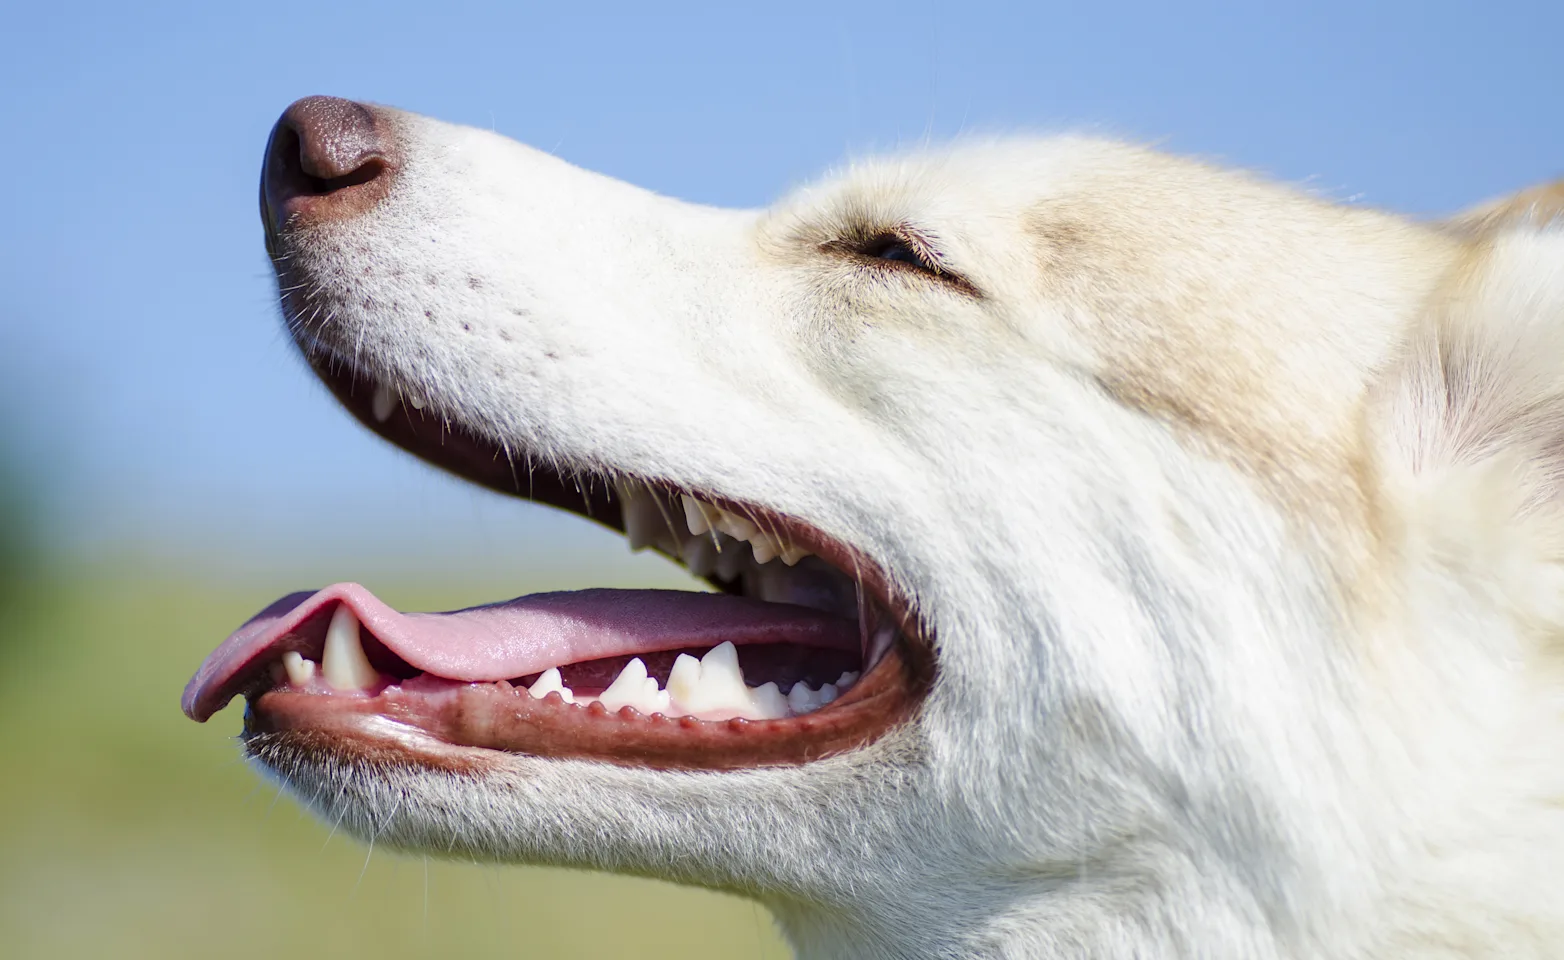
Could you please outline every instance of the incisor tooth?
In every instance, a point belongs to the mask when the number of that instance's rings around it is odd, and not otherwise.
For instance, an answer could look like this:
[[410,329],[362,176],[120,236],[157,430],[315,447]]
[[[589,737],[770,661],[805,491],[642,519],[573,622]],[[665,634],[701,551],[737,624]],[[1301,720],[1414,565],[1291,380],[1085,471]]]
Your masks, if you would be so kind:
[[317,665],[314,661],[303,658],[301,654],[295,651],[287,651],[282,656],[281,661],[289,683],[296,686],[305,686],[315,677]]
[[372,413],[376,421],[380,423],[386,422],[394,411],[395,399],[389,387],[383,384],[378,384],[375,389],[372,399]]
[[378,679],[378,673],[369,662],[360,641],[359,623],[349,605],[339,604],[332,618],[326,634],[321,673],[330,686],[338,690],[359,690],[370,686]]
[[576,702],[572,691],[563,684],[560,670],[556,667],[545,670],[528,690],[530,696],[536,699],[542,699],[552,692],[560,693],[564,702],[572,704]]

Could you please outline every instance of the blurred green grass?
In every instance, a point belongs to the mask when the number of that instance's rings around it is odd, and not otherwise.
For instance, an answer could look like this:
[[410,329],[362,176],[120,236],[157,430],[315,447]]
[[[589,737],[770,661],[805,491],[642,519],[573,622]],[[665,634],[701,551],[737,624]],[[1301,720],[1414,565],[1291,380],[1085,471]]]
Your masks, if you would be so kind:
[[[328,830],[238,760],[236,704],[204,726],[184,719],[177,704],[183,683],[203,656],[238,623],[294,584],[217,585],[189,576],[159,576],[124,565],[111,570],[61,571],[25,582],[25,601],[0,608],[6,662],[0,671],[0,953],[9,958],[274,957],[281,946],[304,956],[447,957],[786,957],[768,914],[748,901],[648,881],[560,870],[451,863],[374,851]],[[483,592],[472,588],[397,590],[374,584],[381,596],[404,609],[443,609],[525,592],[515,584]],[[524,590],[558,586],[536,581]]]

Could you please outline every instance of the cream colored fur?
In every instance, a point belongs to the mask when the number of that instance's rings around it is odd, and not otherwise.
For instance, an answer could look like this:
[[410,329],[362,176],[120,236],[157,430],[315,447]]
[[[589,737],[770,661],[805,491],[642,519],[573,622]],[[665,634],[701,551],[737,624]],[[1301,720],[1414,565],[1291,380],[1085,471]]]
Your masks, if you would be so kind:
[[[475,779],[407,767],[368,767],[259,744],[256,758],[328,818],[382,844],[651,875],[738,892],[767,903],[802,957],[1557,958],[1564,952],[1564,234],[1530,201],[1494,205],[1446,228],[1334,204],[1256,179],[1131,146],[1076,138],[982,142],[856,165],[759,213],[691,207],[591,174],[489,133],[401,115],[406,165],[389,199],[366,217],[313,233],[299,262],[316,280],[299,334],[310,349],[330,349],[510,447],[587,468],[658,476],[800,516],[874,556],[914,600],[937,645],[937,682],[916,721],[862,751],[799,767],[687,774],[516,755]],[[982,295],[824,250],[829,241],[898,224],[916,227]]]

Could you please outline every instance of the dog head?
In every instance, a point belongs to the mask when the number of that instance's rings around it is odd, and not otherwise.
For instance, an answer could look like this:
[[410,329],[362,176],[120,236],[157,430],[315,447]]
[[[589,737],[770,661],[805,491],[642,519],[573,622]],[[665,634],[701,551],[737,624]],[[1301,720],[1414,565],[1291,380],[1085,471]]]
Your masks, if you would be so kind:
[[[1444,893],[1428,845],[1483,801],[1524,804],[1561,785],[1517,774],[1537,750],[1519,730],[1558,718],[1534,707],[1556,668],[1554,577],[1558,335],[1564,239],[1489,210],[1450,231],[1321,201],[1250,177],[1124,145],[1074,137],[978,143],[858,164],[757,213],[694,207],[589,173],[499,136],[380,108],[314,97],[289,109],[269,146],[262,207],[288,326],[315,370],[370,429],[473,481],[582,512],[686,563],[722,590],[848,620],[861,644],[833,703],[791,704],[783,716],[673,720],[531,696],[507,683],[551,665],[537,655],[490,667],[480,639],[398,639],[371,599],[348,587],[276,607],[193,680],[186,708],[204,717],[235,692],[249,695],[248,753],[325,816],[383,844],[668,877],[762,898],[803,952],[860,956],[1082,949],[1265,956],[1410,943]],[[281,654],[319,659],[338,609],[354,611],[377,687],[330,695],[274,665]],[[1451,843],[1498,859],[1516,924],[1553,917],[1524,886],[1534,861],[1475,828]],[[1558,840],[1557,809],[1521,833]],[[529,644],[508,624],[494,644]]]

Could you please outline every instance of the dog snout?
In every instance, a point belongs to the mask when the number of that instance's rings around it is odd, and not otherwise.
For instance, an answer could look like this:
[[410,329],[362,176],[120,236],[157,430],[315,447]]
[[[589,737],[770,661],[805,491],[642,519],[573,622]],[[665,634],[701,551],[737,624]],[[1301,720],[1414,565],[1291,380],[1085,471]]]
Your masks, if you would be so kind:
[[261,181],[261,212],[269,240],[290,229],[345,219],[369,210],[387,193],[397,165],[387,117],[376,108],[341,98],[313,95],[296,101],[285,110],[273,129],[267,145]]

